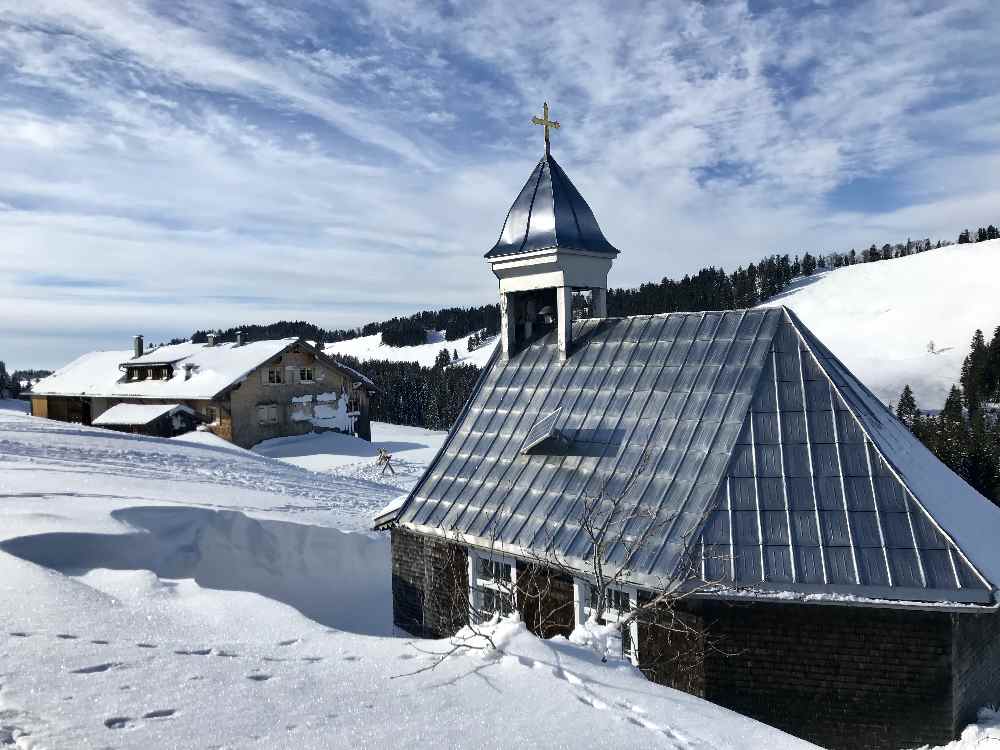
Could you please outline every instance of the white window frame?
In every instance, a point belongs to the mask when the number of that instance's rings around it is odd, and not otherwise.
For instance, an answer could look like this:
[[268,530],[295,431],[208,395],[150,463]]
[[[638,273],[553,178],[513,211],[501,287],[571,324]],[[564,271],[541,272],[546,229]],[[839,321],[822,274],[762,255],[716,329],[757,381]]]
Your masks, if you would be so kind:
[[284,375],[283,368],[279,367],[267,367],[263,373],[263,381],[265,385],[280,385],[284,384]]
[[[310,366],[311,367],[300,367],[298,370],[298,374],[299,382],[304,383],[312,383],[316,382],[314,368]],[[308,373],[310,377],[304,378],[302,377],[303,373]]]
[[277,404],[257,404],[257,410],[258,424],[267,425],[278,424]]
[[[517,579],[517,567],[514,559],[504,555],[468,549],[468,567],[470,619],[476,624],[489,620],[497,611],[487,612],[487,597],[491,595],[496,598],[510,597],[509,609],[506,613],[500,610],[500,614],[509,614],[517,609],[516,595]],[[498,583],[494,576],[486,577],[481,575],[483,563],[509,567],[509,579]]]
[[204,415],[209,424],[217,424],[219,420],[220,410],[215,406],[205,406]]
[[[593,612],[590,605],[591,591],[597,587],[584,579],[574,578],[574,611],[577,624],[582,625],[587,622]],[[628,623],[628,637],[627,650],[625,639],[622,639],[622,658],[628,660],[636,667],[639,663],[639,643],[638,622],[634,619]],[[629,611],[634,611],[638,606],[638,588],[624,585],[607,586],[608,590],[627,595]],[[602,617],[602,624],[612,624],[621,620],[627,613],[615,608],[606,607]]]

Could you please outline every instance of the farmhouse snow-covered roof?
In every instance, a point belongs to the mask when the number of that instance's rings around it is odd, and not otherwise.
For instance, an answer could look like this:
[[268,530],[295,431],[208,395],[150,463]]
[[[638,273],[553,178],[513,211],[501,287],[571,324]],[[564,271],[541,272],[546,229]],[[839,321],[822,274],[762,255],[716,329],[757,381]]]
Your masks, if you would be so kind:
[[[222,343],[214,346],[188,342],[155,348],[135,358],[131,351],[93,352],[80,357],[41,381],[32,392],[36,395],[175,399],[211,399],[240,381],[257,368],[301,340],[293,338],[250,342],[239,346],[234,343]],[[165,364],[172,365],[172,378],[162,379],[127,380],[123,366],[152,366]]]
[[[754,590],[915,602],[992,603],[1000,577],[1000,552],[994,536],[1000,525],[1000,511],[945,467],[785,308],[583,320],[573,324],[573,355],[561,363],[553,333],[506,360],[496,354],[442,449],[393,521],[405,527],[519,555],[554,554],[585,573],[589,548],[580,526],[581,500],[605,490],[612,497],[626,489],[625,506],[635,510],[628,533],[636,536],[655,517],[656,529],[631,568],[630,582],[642,586],[687,576],[720,583],[723,591]],[[570,444],[538,455],[521,451],[532,426],[559,407],[558,430]]]
[[111,407],[93,420],[93,425],[113,425],[117,426],[134,425],[146,425],[165,415],[180,411],[194,414],[193,410],[186,406],[179,404],[138,404],[122,403]]
[[590,207],[551,154],[546,154],[540,160],[508,212],[499,240],[484,257],[493,258],[555,248],[590,252],[616,256],[620,253],[604,236]]

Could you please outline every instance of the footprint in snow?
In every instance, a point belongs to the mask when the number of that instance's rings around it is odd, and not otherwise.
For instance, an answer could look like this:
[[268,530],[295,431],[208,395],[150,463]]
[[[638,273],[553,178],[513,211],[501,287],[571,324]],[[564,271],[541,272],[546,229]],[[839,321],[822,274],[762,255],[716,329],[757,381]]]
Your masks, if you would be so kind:
[[238,653],[222,650],[216,650],[215,655],[219,657],[236,658],[240,655]]
[[279,646],[285,647],[293,645],[298,642],[299,639],[289,639],[278,642]]
[[78,669],[70,671],[73,674],[92,674],[104,672],[114,668],[121,667],[123,664],[116,662],[108,662]]
[[147,643],[138,643],[135,645],[139,648],[149,649],[153,649],[157,648],[157,644]]
[[247,675],[247,679],[259,682],[263,682],[271,679],[271,675],[264,673],[256,673],[256,674]]
[[[605,710],[609,709],[609,705],[596,698],[590,696],[576,695],[577,699],[584,704],[599,710]],[[635,720],[629,717],[630,722],[637,723]]]
[[144,719],[152,719],[167,718],[172,716],[176,713],[176,709],[161,709],[148,712],[141,717]]
[[174,653],[180,655],[191,655],[206,656],[210,654],[212,650],[211,648],[206,648],[202,649],[183,649],[175,650]]
[[360,657],[352,655],[350,655],[343,657],[342,661],[356,661],[360,660]]
[[13,637],[18,637],[22,638],[29,637],[29,633],[18,631],[14,631],[16,632],[10,632],[9,635]]
[[109,729],[123,729],[132,724],[132,719],[129,717],[112,717],[104,720],[104,725]]
[[562,679],[575,686],[582,685],[584,681],[573,673],[564,670],[560,668],[556,668],[553,673],[555,677]]
[[67,640],[75,640],[79,638],[79,636],[70,634],[57,634],[56,637],[60,639]]
[[300,660],[310,663],[317,663],[323,660],[324,657],[316,656],[301,657],[303,658]]
[[93,644],[98,645],[109,645],[109,641],[100,639],[97,639],[89,641]]

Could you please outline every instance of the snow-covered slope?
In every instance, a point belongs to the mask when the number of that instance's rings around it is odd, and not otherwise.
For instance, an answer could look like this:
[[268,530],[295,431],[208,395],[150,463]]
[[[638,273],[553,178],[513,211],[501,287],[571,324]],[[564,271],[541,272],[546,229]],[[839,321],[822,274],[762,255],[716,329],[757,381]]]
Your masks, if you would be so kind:
[[[270,439],[253,447],[254,452],[315,471],[329,472],[338,476],[368,480],[391,486],[402,492],[408,492],[415,484],[446,438],[447,432],[400,425],[371,422],[372,441],[368,442],[354,436],[335,432],[314,433],[300,436]],[[385,469],[375,463],[381,448],[391,455],[391,468]]]
[[324,351],[331,356],[344,355],[352,356],[362,361],[369,360],[382,360],[416,362],[424,366],[431,367],[442,349],[447,349],[449,354],[458,353],[460,362],[472,364],[482,368],[490,358],[498,341],[498,337],[491,338],[472,352],[467,351],[470,336],[446,342],[444,330],[428,334],[429,343],[423,345],[403,347],[392,347],[383,343],[381,333],[324,345]]
[[[648,682],[625,662],[604,664],[591,649],[560,639],[540,641],[514,622],[500,623],[493,636],[500,650],[463,651],[425,672],[449,643],[402,638],[392,632],[389,551],[386,536],[360,532],[372,512],[399,491],[385,484],[331,473],[315,473],[276,459],[209,443],[139,437],[39,419],[0,407],[0,746],[27,748],[166,748],[621,747],[662,747],[680,750],[763,747],[788,750],[810,746],[775,730],[699,699]],[[397,448],[414,458],[432,446]]]
[[[911,384],[920,408],[940,410],[951,384],[956,383],[974,331],[981,328],[989,341],[993,329],[1000,324],[1000,239],[987,242],[949,246],[902,258],[841,268],[796,281],[788,291],[766,305],[787,305],[856,375],[886,403],[897,401],[904,384]],[[936,354],[927,350],[932,341]]]

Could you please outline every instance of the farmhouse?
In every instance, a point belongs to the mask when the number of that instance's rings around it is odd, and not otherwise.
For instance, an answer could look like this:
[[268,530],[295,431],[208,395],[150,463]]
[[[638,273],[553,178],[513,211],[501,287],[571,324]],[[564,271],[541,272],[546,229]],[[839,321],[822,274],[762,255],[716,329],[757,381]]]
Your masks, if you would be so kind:
[[38,383],[31,394],[32,413],[37,416],[165,437],[192,429],[196,423],[204,423],[210,431],[242,447],[250,447],[263,440],[326,430],[345,432],[370,440],[369,401],[375,385],[360,373],[333,360],[316,347],[299,338],[246,342],[239,335],[236,342],[218,343],[212,335],[207,343],[188,342],[144,349],[142,336],[136,336],[131,351],[101,351],[85,354]]
[[[1000,701],[999,510],[940,463],[789,309],[779,308],[607,318],[607,274],[619,251],[605,239],[589,207],[547,148],[507,215],[499,241],[485,256],[499,282],[502,342],[437,457],[404,502],[383,512],[375,526],[392,530],[394,620],[399,627],[421,636],[449,636],[467,621],[518,606],[530,626],[545,635],[566,634],[589,617],[595,602],[595,538],[584,514],[606,501],[625,509],[619,535],[598,550],[604,567],[623,566],[624,574],[605,596],[604,621],[613,623],[666,589],[687,595],[678,606],[689,630],[680,644],[642,618],[627,625],[621,652],[652,677],[831,748],[889,748],[948,743],[984,704]],[[546,587],[530,591],[520,582],[549,565]],[[573,320],[574,294],[589,297],[590,318]]]

